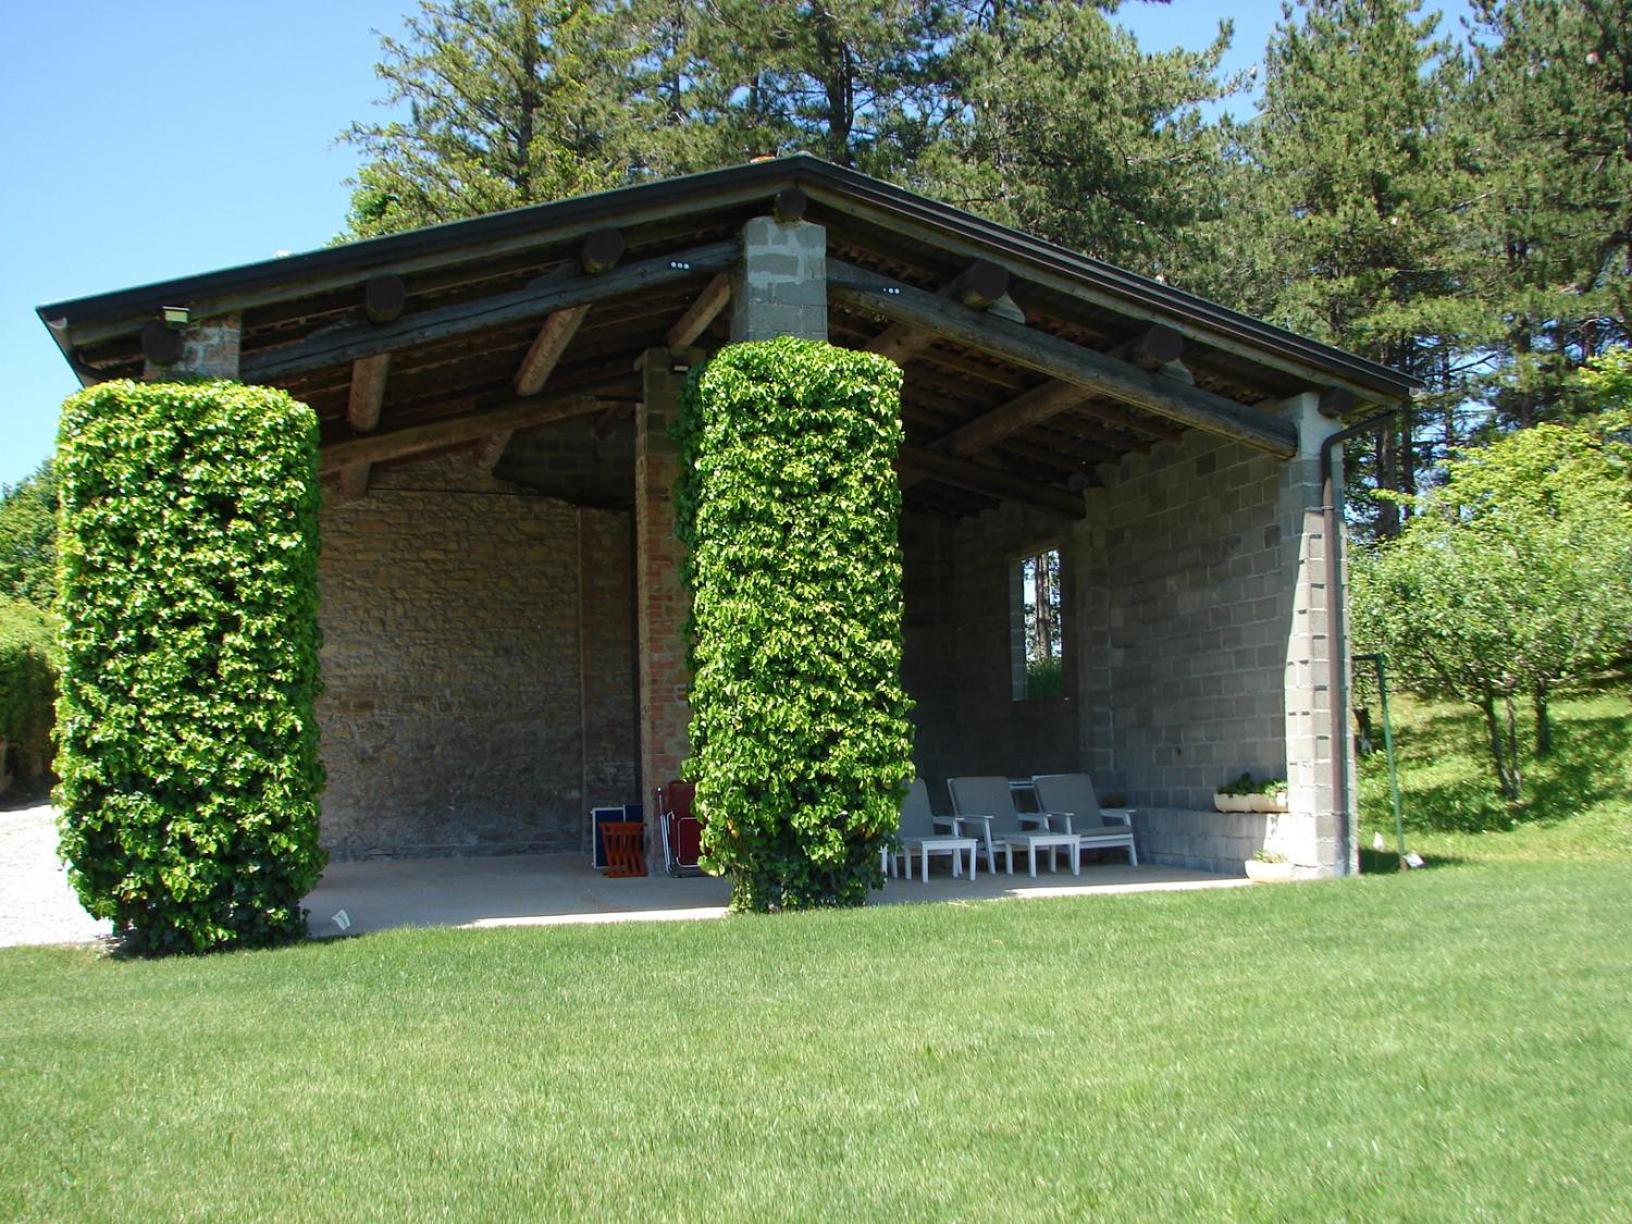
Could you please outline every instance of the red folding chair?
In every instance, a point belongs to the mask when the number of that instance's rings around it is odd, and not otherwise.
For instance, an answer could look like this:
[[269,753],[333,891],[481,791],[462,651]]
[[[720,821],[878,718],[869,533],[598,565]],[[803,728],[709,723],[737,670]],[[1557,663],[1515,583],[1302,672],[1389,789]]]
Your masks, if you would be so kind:
[[656,789],[656,798],[667,873],[674,877],[703,874],[699,863],[702,822],[694,814],[695,785],[687,782],[674,780]]

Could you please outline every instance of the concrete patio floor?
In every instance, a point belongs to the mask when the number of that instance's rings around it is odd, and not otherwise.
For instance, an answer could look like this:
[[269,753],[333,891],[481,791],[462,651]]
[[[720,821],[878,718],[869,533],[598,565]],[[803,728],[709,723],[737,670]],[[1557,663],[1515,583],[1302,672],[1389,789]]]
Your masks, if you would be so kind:
[[[590,867],[583,854],[361,861],[330,864],[317,888],[306,899],[313,936],[328,937],[408,926],[486,927],[706,919],[724,916],[730,890],[724,881],[707,877],[674,879],[662,874],[630,879],[609,879]],[[1064,864],[1056,874],[1040,866],[1038,878],[980,871],[975,882],[950,876],[944,863],[937,863],[929,882],[893,880],[869,899],[874,904],[1069,896],[1243,886],[1248,880],[1187,869],[1094,862],[1075,877]],[[343,911],[350,923],[344,932],[334,918]]]

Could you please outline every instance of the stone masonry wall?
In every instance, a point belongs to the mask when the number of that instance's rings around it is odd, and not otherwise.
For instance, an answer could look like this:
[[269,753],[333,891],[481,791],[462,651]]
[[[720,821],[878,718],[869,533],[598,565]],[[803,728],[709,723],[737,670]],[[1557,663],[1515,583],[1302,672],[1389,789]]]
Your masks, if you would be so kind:
[[588,804],[634,799],[635,723],[630,589],[631,537],[627,514],[574,508],[479,474],[460,456],[376,471],[367,497],[323,509],[320,581],[324,693],[318,705],[327,778],[322,838],[336,858],[581,850]]

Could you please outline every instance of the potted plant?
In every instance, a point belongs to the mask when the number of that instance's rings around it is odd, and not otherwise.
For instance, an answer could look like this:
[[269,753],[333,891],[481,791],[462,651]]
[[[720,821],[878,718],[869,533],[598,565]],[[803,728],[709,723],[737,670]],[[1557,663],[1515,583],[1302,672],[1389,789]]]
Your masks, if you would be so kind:
[[1244,863],[1247,878],[1260,883],[1275,883],[1289,881],[1292,877],[1292,865],[1285,855],[1277,852],[1259,849]]
[[1287,799],[1287,783],[1285,779],[1270,779],[1258,785],[1250,796],[1251,810],[1263,813],[1283,813],[1288,810]]
[[1250,774],[1245,772],[1233,781],[1218,789],[1214,795],[1215,808],[1221,812],[1249,812],[1253,810],[1251,797],[1257,787]]

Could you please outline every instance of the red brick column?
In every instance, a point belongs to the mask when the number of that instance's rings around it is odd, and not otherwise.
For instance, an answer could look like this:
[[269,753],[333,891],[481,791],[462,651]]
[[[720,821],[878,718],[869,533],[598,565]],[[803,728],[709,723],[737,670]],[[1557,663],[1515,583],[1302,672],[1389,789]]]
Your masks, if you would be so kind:
[[642,400],[637,410],[635,470],[635,555],[639,683],[640,779],[647,814],[649,859],[654,870],[661,870],[662,856],[653,789],[676,777],[688,749],[689,707],[687,697],[689,681],[682,630],[689,610],[689,596],[681,585],[679,569],[685,551],[674,530],[673,490],[678,469],[678,453],[668,430],[677,413],[687,367],[701,357],[696,350],[648,349],[639,361],[643,382]]

